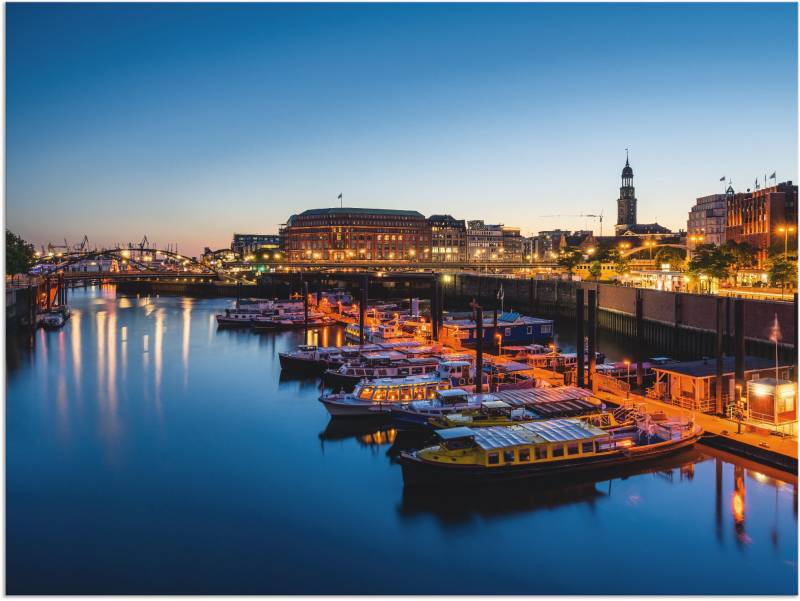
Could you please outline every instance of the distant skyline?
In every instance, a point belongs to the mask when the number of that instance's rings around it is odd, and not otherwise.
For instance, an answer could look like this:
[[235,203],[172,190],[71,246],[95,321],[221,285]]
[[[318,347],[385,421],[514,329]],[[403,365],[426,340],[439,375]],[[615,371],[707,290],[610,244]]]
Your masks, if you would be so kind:
[[598,230],[596,219],[540,217],[555,214],[604,213],[603,233],[612,234],[626,147],[634,170],[639,220],[682,230],[695,198],[724,191],[720,177],[731,177],[738,192],[776,171],[778,181],[797,180],[797,4],[79,4],[6,4],[6,226],[36,244],[80,241],[86,233],[98,246],[139,241],[144,235],[161,246],[177,243],[186,255],[229,245],[233,232],[272,233],[294,212],[338,204],[340,192],[345,206],[409,209],[517,226],[527,235],[555,227]]

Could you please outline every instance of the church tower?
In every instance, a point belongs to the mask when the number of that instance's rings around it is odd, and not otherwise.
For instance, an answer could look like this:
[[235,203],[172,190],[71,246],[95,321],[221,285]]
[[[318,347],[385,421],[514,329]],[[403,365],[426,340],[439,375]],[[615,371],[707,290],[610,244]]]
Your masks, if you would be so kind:
[[617,235],[624,233],[630,226],[637,224],[637,201],[633,184],[633,171],[629,163],[628,154],[626,148],[626,163],[622,171],[622,185],[620,189],[620,195],[617,201],[618,205],[618,216],[615,228]]

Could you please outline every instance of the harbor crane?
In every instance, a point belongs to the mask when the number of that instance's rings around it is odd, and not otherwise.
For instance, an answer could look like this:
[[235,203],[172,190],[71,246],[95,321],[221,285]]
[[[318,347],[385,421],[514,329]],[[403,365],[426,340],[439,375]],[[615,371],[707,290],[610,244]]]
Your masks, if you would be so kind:
[[599,214],[569,214],[547,215],[541,215],[540,218],[551,218],[574,217],[584,217],[598,219],[599,223],[599,234],[602,238],[603,232],[603,217],[604,212],[602,209]]

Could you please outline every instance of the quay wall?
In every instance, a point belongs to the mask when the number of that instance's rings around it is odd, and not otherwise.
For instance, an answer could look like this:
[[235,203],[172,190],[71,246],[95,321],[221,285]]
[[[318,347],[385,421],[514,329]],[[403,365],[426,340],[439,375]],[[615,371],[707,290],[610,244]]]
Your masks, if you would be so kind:
[[[497,290],[502,284],[505,308],[537,316],[575,318],[575,293],[578,288],[597,291],[598,311],[598,327],[625,336],[635,337],[637,330],[635,311],[637,293],[642,297],[644,343],[662,348],[664,354],[683,359],[715,355],[717,296],[668,292],[598,283],[557,280],[514,279],[495,275],[449,274],[441,278],[444,310],[466,310],[473,299],[488,310],[498,307]],[[355,292],[359,287],[360,275],[331,273],[271,274],[260,279],[258,285],[238,286],[234,284],[144,281],[118,283],[118,290],[123,294],[171,294],[204,297],[286,297],[289,293],[302,291],[303,282],[309,283],[309,291],[339,288]],[[796,360],[797,300],[793,303],[745,299],[745,336],[748,353],[766,357],[774,357],[774,344],[769,341],[770,331],[776,314],[780,325],[782,336],[778,351],[783,360]],[[431,298],[431,275],[394,273],[391,277],[370,277],[369,298]],[[733,299],[725,296],[722,300],[724,349],[727,354],[733,354]]]

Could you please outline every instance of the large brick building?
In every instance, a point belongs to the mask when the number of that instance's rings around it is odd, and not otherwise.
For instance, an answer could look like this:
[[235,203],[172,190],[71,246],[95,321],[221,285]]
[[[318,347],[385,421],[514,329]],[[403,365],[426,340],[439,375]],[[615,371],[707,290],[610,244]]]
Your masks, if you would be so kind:
[[429,261],[430,245],[430,229],[424,216],[417,211],[401,210],[354,208],[325,208],[308,210],[290,217],[282,232],[285,242],[285,250],[290,261],[313,260],[340,261],[352,260],[391,261],[396,260]]
[[737,242],[747,242],[757,250],[759,263],[763,263],[773,245],[783,242],[784,235],[777,230],[782,227],[792,226],[796,229],[792,236],[796,236],[798,187],[789,181],[771,187],[727,195],[726,218],[726,240],[733,240]]

